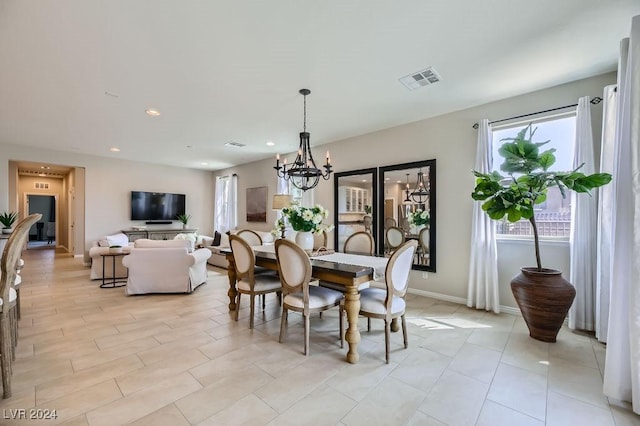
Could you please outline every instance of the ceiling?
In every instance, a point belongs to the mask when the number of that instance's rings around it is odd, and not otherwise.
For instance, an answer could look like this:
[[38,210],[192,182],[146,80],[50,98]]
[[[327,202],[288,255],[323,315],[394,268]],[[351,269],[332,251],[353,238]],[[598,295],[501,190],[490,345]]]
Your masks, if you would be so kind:
[[[71,0],[42,1],[2,0],[0,8],[0,142],[200,169],[215,170],[296,150],[303,121],[301,87],[312,90],[307,99],[307,130],[311,132],[311,147],[406,123],[615,70],[619,41],[629,33],[631,17],[640,13],[639,0],[497,0],[477,1],[403,0],[396,2],[377,0],[170,1],[164,0]],[[431,66],[440,74],[441,82],[410,91],[398,79]],[[151,108],[161,111],[155,118],[144,113]],[[228,142],[244,144],[243,148],[224,145]]]

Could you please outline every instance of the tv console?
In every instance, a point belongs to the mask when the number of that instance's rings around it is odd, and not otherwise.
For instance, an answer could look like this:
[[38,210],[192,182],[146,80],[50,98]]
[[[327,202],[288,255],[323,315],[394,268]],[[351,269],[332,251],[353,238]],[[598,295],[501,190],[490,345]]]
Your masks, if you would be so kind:
[[177,234],[184,233],[195,233],[198,229],[184,229],[169,228],[165,229],[157,229],[135,230],[121,230],[128,237],[131,242],[135,241],[136,239],[145,238],[155,240],[167,240],[174,239]]

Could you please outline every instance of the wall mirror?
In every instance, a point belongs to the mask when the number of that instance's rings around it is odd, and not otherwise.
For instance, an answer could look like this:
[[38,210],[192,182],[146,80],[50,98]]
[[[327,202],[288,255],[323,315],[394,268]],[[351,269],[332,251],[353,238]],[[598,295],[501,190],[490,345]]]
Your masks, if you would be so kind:
[[[378,199],[378,227],[380,235],[377,241],[379,253],[389,254],[397,244],[408,239],[418,240],[418,248],[414,258],[413,269],[436,272],[436,159],[408,163],[392,165],[379,168],[379,178],[380,195]],[[410,217],[420,210],[427,213],[430,222],[424,226],[411,223]]]
[[347,238],[355,232],[362,231],[371,232],[375,239],[378,221],[375,212],[378,198],[377,168],[364,169],[334,173],[334,216],[335,220],[334,241],[335,250],[342,252]]

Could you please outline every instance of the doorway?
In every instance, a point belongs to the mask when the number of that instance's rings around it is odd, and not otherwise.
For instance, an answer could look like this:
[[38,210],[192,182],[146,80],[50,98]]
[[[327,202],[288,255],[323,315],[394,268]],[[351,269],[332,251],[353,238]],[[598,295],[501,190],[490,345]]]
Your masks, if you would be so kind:
[[39,213],[43,217],[30,228],[27,245],[27,249],[55,249],[56,245],[56,219],[58,215],[57,206],[57,196],[53,195],[26,194],[27,199],[28,215]]

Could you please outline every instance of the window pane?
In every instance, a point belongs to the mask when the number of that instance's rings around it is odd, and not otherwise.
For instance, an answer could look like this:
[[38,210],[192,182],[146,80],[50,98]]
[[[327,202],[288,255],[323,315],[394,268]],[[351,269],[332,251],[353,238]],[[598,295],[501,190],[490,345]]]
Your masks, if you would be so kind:
[[[544,121],[534,121],[532,126],[536,131],[533,137],[533,142],[543,142],[549,140],[548,144],[544,145],[541,149],[555,148],[556,162],[548,170],[553,171],[567,171],[572,169],[575,137],[575,115],[567,117]],[[557,186],[548,189],[547,200],[543,203],[535,206],[535,217],[538,228],[539,236],[569,237],[571,226],[571,198],[570,191],[566,191],[566,198],[563,198]],[[520,130],[527,126],[520,126],[507,128],[493,130],[493,169],[504,175],[500,170],[503,159],[498,153],[500,146],[504,143],[502,139],[515,137]],[[504,235],[532,235],[531,225],[527,219],[512,224],[504,219],[497,224],[497,233]]]

